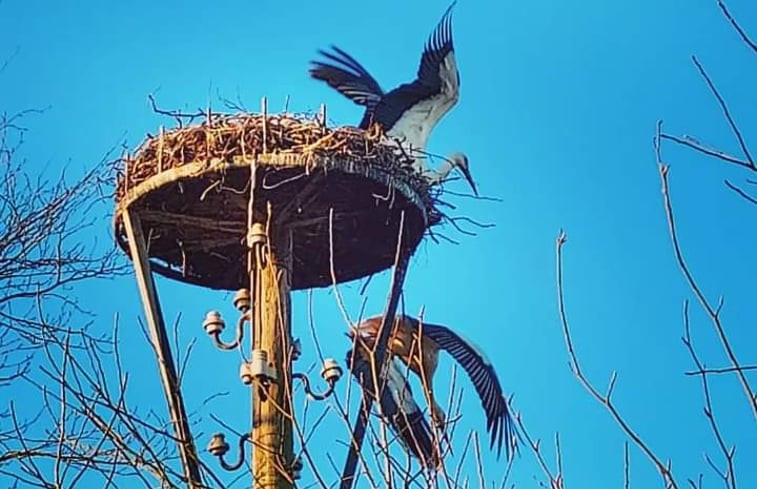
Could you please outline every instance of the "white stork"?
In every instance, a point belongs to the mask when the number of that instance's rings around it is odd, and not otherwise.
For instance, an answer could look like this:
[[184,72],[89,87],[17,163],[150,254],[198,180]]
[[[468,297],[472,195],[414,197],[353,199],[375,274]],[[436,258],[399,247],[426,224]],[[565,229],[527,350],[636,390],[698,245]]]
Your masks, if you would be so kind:
[[426,43],[415,80],[385,93],[373,76],[354,58],[336,46],[332,46],[332,52],[318,51],[327,61],[314,61],[310,73],[311,77],[323,81],[356,103],[367,108],[358,127],[366,129],[375,122],[382,127],[386,135],[408,145],[412,154],[420,154],[414,158],[416,168],[432,186],[444,181],[453,169],[458,168],[466,179],[477,196],[477,189],[470,173],[467,156],[455,152],[447,158],[444,165],[438,170],[429,169],[425,161],[425,150],[430,133],[440,120],[458,102],[460,85],[459,74],[456,66],[452,36],[452,2]]
[[[426,469],[434,470],[439,467],[441,459],[431,428],[422,411],[413,397],[410,385],[393,358],[388,365],[385,387],[379,394],[378,404],[380,413],[398,437],[405,449],[417,458]],[[363,392],[375,399],[376,391],[371,362],[366,356],[364,347],[357,344],[355,349],[347,352],[346,364],[361,386]]]
[[[421,378],[424,386],[429,390],[430,404],[432,415],[437,423],[443,423],[445,418],[443,411],[434,398],[433,379],[438,363],[438,354],[440,349],[448,352],[465,370],[473,384],[481,401],[487,420],[487,430],[491,435],[490,448],[497,444],[497,452],[500,457],[503,444],[508,460],[516,447],[515,438],[518,434],[496,372],[484,353],[472,342],[465,339],[445,326],[423,323],[417,319],[404,315],[397,317],[390,338],[388,346],[392,354],[398,357],[415,373]],[[374,346],[383,318],[378,316],[363,321],[356,328],[359,337],[369,348]],[[355,332],[351,331],[347,334],[353,338]]]

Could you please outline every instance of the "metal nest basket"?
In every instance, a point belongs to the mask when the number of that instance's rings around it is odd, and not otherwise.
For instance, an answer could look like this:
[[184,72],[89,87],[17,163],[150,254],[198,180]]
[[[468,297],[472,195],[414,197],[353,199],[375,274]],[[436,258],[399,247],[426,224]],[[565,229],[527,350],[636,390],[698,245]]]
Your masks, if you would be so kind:
[[128,254],[130,248],[122,220],[126,209],[139,215],[144,230],[152,269],[167,277],[215,289],[235,290],[248,285],[246,241],[251,174],[255,173],[254,212],[260,220],[273,219],[292,230],[292,289],[307,289],[355,279],[386,269],[394,263],[401,219],[403,224],[402,243],[414,251],[428,228],[441,220],[430,187],[411,166],[412,160],[387,141],[377,128],[366,131],[349,127],[329,128],[317,118],[244,113],[240,114],[208,114],[203,122],[149,136],[132,156],[126,156],[117,182],[114,230],[118,245]]

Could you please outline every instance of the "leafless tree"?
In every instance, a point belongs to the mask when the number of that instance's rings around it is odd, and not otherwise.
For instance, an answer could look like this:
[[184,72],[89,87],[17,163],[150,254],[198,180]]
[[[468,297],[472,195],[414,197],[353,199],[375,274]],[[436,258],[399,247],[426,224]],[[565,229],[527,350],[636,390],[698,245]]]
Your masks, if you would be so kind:
[[[101,221],[103,208],[100,204],[108,201],[114,165],[106,161],[93,165],[91,170],[71,182],[64,172],[52,179],[35,173],[35,165],[24,158],[23,147],[26,130],[22,125],[25,119],[37,111],[27,111],[12,115],[0,115],[0,251],[0,330],[4,340],[29,349],[42,344],[42,339],[71,327],[71,316],[83,312],[73,291],[75,284],[94,278],[107,278],[126,271],[125,263],[120,259],[111,243],[99,243],[88,234],[96,219]],[[17,367],[23,367],[23,360]]]
[[[745,364],[742,357],[751,355],[754,363],[755,349],[747,347],[738,348],[728,339],[728,328],[722,319],[723,299],[715,303],[705,295],[685,257],[683,246],[679,239],[671,195],[670,168],[663,158],[663,143],[669,141],[750,172],[757,172],[757,168],[746,138],[736,121],[738,117],[731,109],[710,75],[696,56],[691,56],[694,67],[711,93],[732,133],[741,154],[735,155],[703,143],[697,137],[672,135],[663,131],[661,121],[657,125],[654,141],[654,152],[662,186],[663,208],[667,222],[675,260],[694,298],[709,319],[724,353],[730,364],[720,368],[707,368],[695,345],[691,330],[688,299],[684,302],[682,318],[683,328],[682,342],[695,368],[685,373],[701,381],[704,418],[713,436],[713,447],[703,447],[706,466],[697,474],[690,474],[685,480],[683,475],[674,472],[671,458],[660,456],[642,435],[642,428],[633,426],[624,416],[622,408],[616,405],[612,397],[617,378],[617,371],[611,374],[607,389],[603,391],[596,387],[581,368],[577,353],[577,348],[572,339],[564,295],[563,249],[567,240],[566,234],[561,231],[556,241],[557,263],[557,285],[559,314],[572,372],[589,394],[605,407],[632,445],[636,446],[659,472],[663,488],[689,487],[693,489],[703,488],[705,473],[714,473],[725,488],[734,489],[738,488],[737,453],[735,447],[730,443],[713,406],[713,393],[710,385],[712,375],[735,375],[744,393],[743,399],[757,422],[757,398],[749,376],[757,367],[753,364]],[[733,28],[734,33],[742,41],[745,48],[757,54],[757,46],[729,10],[724,1],[719,0],[717,4],[723,17]],[[741,197],[752,203],[757,201],[750,193],[726,179],[724,184]],[[625,487],[630,487],[628,441],[625,450]],[[561,469],[553,477],[547,466],[542,464],[550,481],[559,480]],[[747,178],[747,185],[756,185],[757,181]],[[539,456],[538,446],[532,446],[533,451]]]
[[[146,416],[136,417],[125,396],[129,377],[122,369],[115,336],[106,333],[95,336],[88,332],[92,319],[76,287],[84,281],[109,279],[128,270],[111,241],[96,242],[94,228],[111,207],[115,165],[104,158],[79,177],[71,178],[64,172],[50,177],[25,158],[26,121],[42,111],[30,110],[12,114],[0,114],[0,295],[0,427],[0,472],[16,487],[36,487],[113,486],[118,476],[131,475],[143,480],[146,487],[171,486],[179,479],[171,468],[165,422]],[[21,391],[25,399],[41,399],[39,404],[13,400]]]

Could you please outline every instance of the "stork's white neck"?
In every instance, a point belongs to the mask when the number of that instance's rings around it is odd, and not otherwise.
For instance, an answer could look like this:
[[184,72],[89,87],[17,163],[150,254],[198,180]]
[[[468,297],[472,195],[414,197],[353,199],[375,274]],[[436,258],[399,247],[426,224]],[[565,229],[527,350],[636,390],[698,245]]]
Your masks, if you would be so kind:
[[448,176],[450,172],[454,169],[454,165],[449,160],[445,160],[443,164],[437,169],[425,168],[424,175],[429,183],[432,185],[438,184],[444,181]]

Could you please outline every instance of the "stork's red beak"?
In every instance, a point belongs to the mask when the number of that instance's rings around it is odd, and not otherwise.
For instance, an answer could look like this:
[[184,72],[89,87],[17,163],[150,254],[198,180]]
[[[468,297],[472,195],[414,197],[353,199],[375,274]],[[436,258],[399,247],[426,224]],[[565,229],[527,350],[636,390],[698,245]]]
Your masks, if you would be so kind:
[[474,193],[474,195],[478,197],[478,194],[476,186],[474,181],[473,180],[469,170],[467,167],[461,167],[460,169],[464,176],[467,181],[471,187]]

